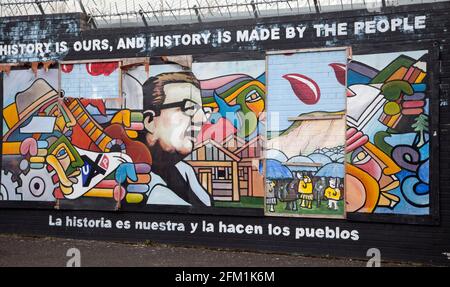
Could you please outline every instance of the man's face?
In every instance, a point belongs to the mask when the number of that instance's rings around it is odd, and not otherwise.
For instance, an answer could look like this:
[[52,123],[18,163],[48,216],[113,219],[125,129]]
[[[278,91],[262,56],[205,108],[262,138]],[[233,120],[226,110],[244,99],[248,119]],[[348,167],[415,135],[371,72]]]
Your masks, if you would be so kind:
[[147,140],[150,145],[154,144],[158,141],[162,149],[168,152],[176,152],[182,155],[187,155],[192,151],[197,135],[200,130],[202,125],[206,120],[206,116],[202,109],[201,95],[200,90],[190,83],[173,83],[164,85],[164,92],[166,96],[163,105],[179,103],[181,106],[166,108],[162,109],[159,116],[155,117],[147,129],[151,132],[147,136]]

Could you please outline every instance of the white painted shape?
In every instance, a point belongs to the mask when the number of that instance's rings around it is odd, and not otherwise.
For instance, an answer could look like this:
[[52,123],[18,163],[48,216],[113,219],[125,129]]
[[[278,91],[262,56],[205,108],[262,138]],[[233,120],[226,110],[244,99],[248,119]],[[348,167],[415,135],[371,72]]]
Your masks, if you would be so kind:
[[39,116],[33,116],[29,124],[21,128],[20,129],[20,133],[51,133],[53,132],[56,119],[55,117]]

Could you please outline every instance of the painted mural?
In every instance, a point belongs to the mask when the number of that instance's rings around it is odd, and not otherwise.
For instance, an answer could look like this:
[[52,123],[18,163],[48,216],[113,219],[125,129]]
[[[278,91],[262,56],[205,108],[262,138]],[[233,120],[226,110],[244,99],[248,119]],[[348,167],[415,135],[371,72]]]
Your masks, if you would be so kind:
[[265,106],[265,63],[262,59],[254,61],[242,61],[193,63],[192,70],[200,81],[203,108],[207,113],[207,120],[203,125],[197,137],[193,153],[187,158],[189,163],[194,167],[203,186],[212,194],[217,206],[226,207],[230,206],[264,208],[264,182],[262,170],[264,140]]
[[347,208],[348,212],[429,215],[429,143],[430,139],[428,126],[429,104],[426,81],[427,72],[426,51],[403,52],[354,56],[348,67],[348,104],[346,162]]
[[[2,200],[14,200],[54,202],[55,206],[80,199],[74,207],[119,208],[122,200],[133,203],[142,202],[150,180],[151,156],[145,144],[136,140],[139,130],[143,130],[142,113],[136,113],[129,110],[107,110],[104,99],[94,92],[104,85],[103,80],[96,83],[94,78],[99,76],[108,77],[118,69],[117,63],[91,63],[83,65],[63,65],[61,70],[63,74],[77,73],[77,76],[62,76],[72,80],[64,84],[60,95],[58,84],[58,73],[51,70],[29,78],[29,81],[22,81],[29,71],[12,71],[11,75],[18,76],[14,79],[5,76],[4,106],[3,115],[4,119],[3,140],[2,177]],[[93,198],[111,199],[105,207]],[[80,97],[87,88],[91,88],[85,97]]]
[[[49,202],[59,208],[127,209],[132,206],[142,206],[150,210],[156,205],[199,207],[263,207],[263,176],[261,172],[262,137],[259,131],[265,110],[264,61],[249,62],[209,63],[210,68],[198,63],[201,71],[214,70],[218,74],[211,78],[201,78],[175,64],[152,66],[151,72],[141,66],[121,72],[119,62],[110,62],[60,65],[61,87],[58,86],[58,70],[41,71],[36,76],[27,70],[13,71],[4,78],[3,149],[1,199],[12,201],[34,201]],[[119,80],[122,72],[122,94],[119,95]],[[124,107],[116,108],[117,103]]]
[[64,64],[58,69],[16,69],[3,76],[3,117],[1,183],[0,200],[46,202],[59,208],[82,208],[115,210],[136,207],[151,210],[155,205],[174,206],[232,208],[264,208],[267,215],[342,218],[348,212],[417,215],[426,215],[430,213],[429,176],[429,99],[427,93],[427,51],[417,51],[355,56],[347,63],[347,50],[268,55],[267,61],[257,60],[219,62],[189,62],[189,67],[172,62],[147,66],[139,65],[123,68],[120,62]]
[[266,165],[266,215],[300,216],[343,217],[345,213],[344,184],[346,91],[345,83],[346,79],[345,67],[347,60],[347,50],[328,51],[269,55],[267,59],[268,87],[268,109]]

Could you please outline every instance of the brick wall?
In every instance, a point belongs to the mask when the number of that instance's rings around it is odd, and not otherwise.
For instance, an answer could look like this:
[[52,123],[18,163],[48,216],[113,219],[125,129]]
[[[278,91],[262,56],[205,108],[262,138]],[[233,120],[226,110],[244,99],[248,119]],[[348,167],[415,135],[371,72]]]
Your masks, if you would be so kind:
[[[43,42],[54,42],[58,39],[60,41],[75,37],[79,37],[82,31],[88,28],[85,20],[82,14],[57,14],[45,16],[11,17],[5,17],[0,20],[0,44],[7,44]],[[54,53],[46,53],[40,57],[32,56],[11,56],[13,57],[0,56],[0,62],[24,62],[57,60],[61,56]]]

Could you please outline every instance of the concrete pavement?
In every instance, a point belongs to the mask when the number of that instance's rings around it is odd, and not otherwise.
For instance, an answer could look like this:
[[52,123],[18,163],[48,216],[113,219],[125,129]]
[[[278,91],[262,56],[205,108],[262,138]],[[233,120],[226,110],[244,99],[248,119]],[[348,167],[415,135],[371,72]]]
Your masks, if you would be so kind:
[[[129,266],[152,267],[323,267],[344,266],[351,267],[366,266],[366,262],[361,260],[311,257],[292,255],[286,255],[213,249],[194,247],[184,247],[160,244],[132,244],[115,242],[82,240],[44,237],[31,237],[15,235],[0,234],[0,267],[13,266],[29,266],[36,267],[45,266],[64,267],[73,256],[67,256],[68,249],[77,248],[80,252],[80,258],[81,266]],[[382,266],[418,266],[418,264],[382,262]]]

